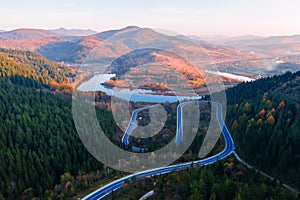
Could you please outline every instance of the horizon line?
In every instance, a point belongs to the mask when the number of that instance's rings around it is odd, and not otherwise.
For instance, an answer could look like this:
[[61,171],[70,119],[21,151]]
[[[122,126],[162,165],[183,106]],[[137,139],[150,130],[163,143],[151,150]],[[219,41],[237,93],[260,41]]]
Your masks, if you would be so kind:
[[[23,29],[28,30],[37,30],[52,31],[61,29],[70,30],[74,30],[93,31],[99,33],[112,30],[117,30],[125,28],[132,26],[135,26],[140,28],[144,28],[157,29],[154,27],[144,27],[136,25],[125,25],[119,27],[107,29],[100,30],[96,30],[92,28],[85,28],[87,27],[82,28],[78,27],[74,27],[70,28],[70,27],[59,26],[55,28],[35,27],[29,27],[31,26],[25,27],[18,27],[6,29],[2,29],[1,28],[0,33],[9,32],[15,31]],[[282,37],[286,36],[287,37],[300,36],[300,33],[280,34],[253,34],[249,33],[241,34],[234,34],[230,35],[224,34],[218,34],[214,33],[210,34],[183,34],[179,33],[179,34],[189,36],[195,36],[204,37],[202,38],[209,37],[206,39],[217,37],[229,38],[246,37],[246,36],[251,37],[259,37],[263,38],[274,37]],[[165,30],[164,29],[161,28],[158,29]],[[165,29],[166,30],[171,31],[173,30],[171,30]]]

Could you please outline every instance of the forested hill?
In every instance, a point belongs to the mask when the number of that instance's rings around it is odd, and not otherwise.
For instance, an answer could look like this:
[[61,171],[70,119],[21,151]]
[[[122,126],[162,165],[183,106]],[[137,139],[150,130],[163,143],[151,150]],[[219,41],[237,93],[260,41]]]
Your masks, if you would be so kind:
[[240,84],[234,88],[228,89],[227,94],[228,104],[227,121],[227,125],[234,137],[236,144],[238,153],[248,162],[252,164],[256,167],[285,182],[300,190],[300,103],[299,99],[300,91],[300,72],[295,73],[287,73],[283,75],[270,78],[266,78],[253,82]]
[[[0,181],[0,200],[5,199],[31,199],[34,197],[40,197],[43,199],[68,199],[75,194],[76,190],[85,188],[96,179],[105,176],[106,172],[102,164],[89,154],[81,142],[76,131],[71,110],[71,100],[60,95],[47,92],[14,84],[9,79],[5,79],[0,78]],[[113,125],[113,118],[110,112],[96,108],[99,115],[100,124],[107,128],[108,133],[116,132]]]
[[[240,84],[235,87],[230,89],[227,91],[228,99],[228,103],[232,104],[234,102],[238,103],[248,98],[252,98],[265,93],[265,92],[274,93],[279,93],[286,97],[290,98],[294,100],[300,104],[300,98],[296,98],[300,95],[299,91],[300,85],[300,71],[294,73],[288,72],[280,76],[276,75],[272,77],[264,78],[257,80],[259,81],[244,83]],[[234,95],[238,93],[240,95]]]
[[[35,197],[39,197],[43,199],[68,199],[76,194],[77,191],[85,188],[95,180],[105,177],[106,171],[101,163],[92,157],[87,151],[81,142],[78,136],[73,122],[73,118],[71,110],[71,99],[65,98],[61,95],[43,91],[45,88],[65,92],[71,89],[68,77],[73,75],[71,70],[56,63],[50,61],[35,53],[24,51],[20,51],[0,49],[0,200],[5,199],[31,199]],[[114,132],[111,119],[113,119],[110,112],[96,108],[99,119],[109,132]]]
[[59,89],[57,90],[70,89],[70,84],[69,77],[73,76],[72,75],[72,71],[68,68],[48,60],[45,58],[35,53],[27,51],[14,50],[0,49],[0,77],[5,77],[11,79],[14,83],[18,83],[24,86],[43,86],[48,88]]

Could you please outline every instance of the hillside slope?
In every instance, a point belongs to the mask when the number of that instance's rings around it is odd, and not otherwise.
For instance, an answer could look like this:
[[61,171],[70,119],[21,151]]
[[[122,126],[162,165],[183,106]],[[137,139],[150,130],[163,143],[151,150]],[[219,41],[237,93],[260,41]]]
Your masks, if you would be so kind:
[[72,71],[68,68],[48,60],[45,58],[35,53],[27,51],[13,50],[0,49],[0,75],[3,79],[5,77],[10,79],[15,82],[22,83],[22,79],[26,86],[26,80],[31,86],[36,85],[34,86],[40,85],[48,88],[55,87],[61,87],[61,89],[65,89],[70,87],[70,82],[69,78],[73,75]]
[[[0,127],[0,199],[31,199],[38,196],[42,199],[69,199],[78,188],[85,188],[94,180],[105,176],[105,169],[103,169],[103,165],[89,154],[81,142],[77,134],[73,120],[71,105],[71,99],[38,90],[14,84],[10,80],[0,77],[0,116],[1,120]],[[97,108],[100,113],[100,118],[102,125],[105,125],[110,132],[115,131],[111,119],[113,119],[108,111],[101,111]]]
[[35,50],[42,55],[52,60],[60,62],[61,61],[72,63],[83,63],[94,62],[107,61],[105,62],[111,61],[115,58],[120,56],[125,53],[129,51],[128,47],[121,43],[112,42],[99,39],[93,36],[89,36],[83,38],[78,41],[60,41],[48,44],[41,47]]
[[227,91],[228,103],[228,107],[227,124],[234,137],[236,144],[238,153],[248,162],[273,176],[300,189],[300,179],[299,175],[300,169],[300,104],[299,100],[300,90],[300,71],[296,73],[287,73],[283,75],[270,78],[266,78],[250,83],[243,83]]

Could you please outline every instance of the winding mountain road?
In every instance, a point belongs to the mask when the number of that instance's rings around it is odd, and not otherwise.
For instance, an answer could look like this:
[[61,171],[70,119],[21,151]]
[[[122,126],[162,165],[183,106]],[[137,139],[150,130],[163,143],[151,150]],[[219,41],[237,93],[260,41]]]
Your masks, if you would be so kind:
[[[119,189],[125,181],[129,180],[133,180],[139,178],[143,178],[162,174],[169,173],[176,170],[177,171],[186,169],[192,166],[203,166],[211,164],[216,162],[227,157],[233,153],[235,149],[234,143],[232,138],[222,118],[222,104],[215,102],[211,102],[217,109],[216,115],[218,123],[225,141],[225,148],[219,153],[213,156],[201,160],[184,163],[163,167],[148,170],[129,175],[122,178],[116,180],[102,187],[88,195],[83,198],[85,200],[91,200],[100,199],[104,197],[113,191]],[[123,136],[124,141],[127,141],[126,135],[125,139]]]
[[[123,144],[127,147],[130,145],[129,141],[129,137],[132,131],[137,128],[138,125],[137,116],[138,113],[143,110],[152,108],[158,106],[156,105],[149,105],[151,106],[147,106],[134,110],[133,112],[129,123],[121,140]],[[145,150],[145,149],[133,146],[131,146],[131,149],[136,152],[144,152]]]
[[[129,141],[129,137],[132,131],[137,128],[138,124],[137,118],[137,114],[141,111],[147,109],[153,108],[159,105],[157,105],[156,103],[156,105],[144,106],[146,107],[139,108],[133,111],[130,121],[126,129],[121,141],[127,148],[129,145],[133,151],[138,152],[144,152],[146,149],[141,148],[133,146],[130,146],[130,142]],[[192,103],[195,101],[187,101],[189,102],[184,102],[180,103],[177,107],[177,120],[176,137],[175,141],[176,145],[180,145],[178,144],[182,141],[183,135],[183,131],[182,122],[183,118],[182,114],[182,110],[184,106],[190,103]]]
[[183,135],[183,128],[182,124],[183,120],[182,111],[183,107],[188,104],[193,102],[195,101],[187,101],[189,102],[184,102],[180,103],[177,107],[177,124],[176,135],[176,139],[175,141],[176,145],[180,145],[178,144],[182,141]]

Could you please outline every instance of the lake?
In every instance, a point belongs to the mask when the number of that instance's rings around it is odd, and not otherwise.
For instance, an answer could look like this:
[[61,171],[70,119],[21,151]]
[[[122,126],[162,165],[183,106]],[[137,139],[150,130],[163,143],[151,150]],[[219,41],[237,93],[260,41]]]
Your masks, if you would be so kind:
[[173,102],[187,100],[194,100],[201,99],[202,97],[195,94],[194,94],[190,96],[175,96],[161,95],[153,94],[156,92],[152,90],[140,89],[131,90],[128,88],[119,88],[115,87],[113,88],[109,88],[101,84],[109,80],[113,77],[115,77],[115,74],[94,74],[94,76],[89,80],[85,82],[80,84],[76,89],[84,92],[91,91],[99,91],[104,92],[108,95],[110,96],[114,96],[125,100],[135,102],[148,102],[163,103],[167,101],[171,103]]

